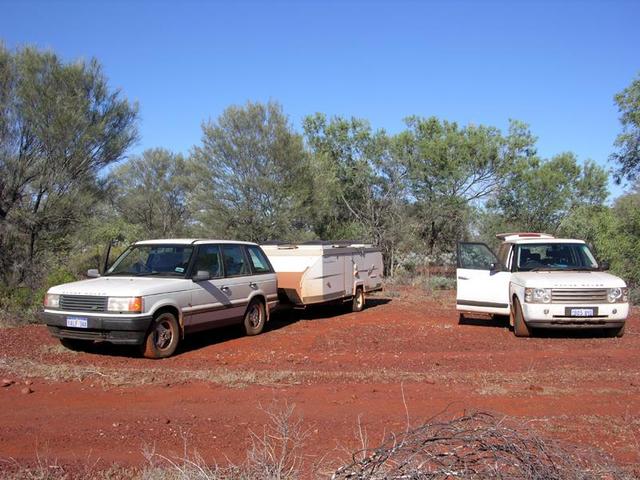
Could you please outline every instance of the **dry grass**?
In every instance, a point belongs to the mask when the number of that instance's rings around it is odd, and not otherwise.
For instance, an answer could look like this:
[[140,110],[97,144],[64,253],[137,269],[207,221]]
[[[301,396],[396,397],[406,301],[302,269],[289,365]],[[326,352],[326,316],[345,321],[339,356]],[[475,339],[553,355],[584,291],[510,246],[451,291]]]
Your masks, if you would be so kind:
[[363,447],[353,453],[349,462],[336,470],[331,477],[335,480],[377,480],[424,479],[443,480],[455,478],[476,479],[573,480],[633,479],[633,475],[623,471],[608,457],[596,449],[579,448],[543,438],[528,425],[485,413],[474,413],[443,421],[435,418],[416,428],[408,428],[400,434],[391,434],[378,448],[368,448],[365,435],[360,435]]

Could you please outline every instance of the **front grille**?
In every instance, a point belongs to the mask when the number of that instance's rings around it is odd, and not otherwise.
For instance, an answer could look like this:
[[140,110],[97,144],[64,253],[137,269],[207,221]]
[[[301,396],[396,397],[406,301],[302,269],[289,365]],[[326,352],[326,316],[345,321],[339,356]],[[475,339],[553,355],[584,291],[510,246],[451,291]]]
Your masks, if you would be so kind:
[[60,300],[60,308],[63,310],[74,311],[97,312],[103,312],[107,310],[107,297],[97,296],[71,295],[61,295]]
[[569,304],[582,304],[603,303],[607,303],[607,289],[552,289],[552,303]]

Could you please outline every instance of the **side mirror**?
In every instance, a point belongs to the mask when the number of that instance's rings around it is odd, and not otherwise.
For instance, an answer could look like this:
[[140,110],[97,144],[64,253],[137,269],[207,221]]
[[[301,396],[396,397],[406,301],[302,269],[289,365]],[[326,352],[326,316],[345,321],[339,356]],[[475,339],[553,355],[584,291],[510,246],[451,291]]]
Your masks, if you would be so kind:
[[101,276],[98,270],[99,269],[89,269],[87,272],[87,277],[92,278],[97,278]]
[[500,263],[491,263],[490,266],[490,271],[493,272],[497,272],[502,271],[502,267]]
[[194,275],[192,279],[194,282],[198,282],[205,281],[209,280],[211,277],[210,273],[207,271],[202,270],[198,270],[196,274]]
[[605,261],[603,261],[599,263],[599,270],[604,271],[605,271],[609,270],[610,266],[609,262]]

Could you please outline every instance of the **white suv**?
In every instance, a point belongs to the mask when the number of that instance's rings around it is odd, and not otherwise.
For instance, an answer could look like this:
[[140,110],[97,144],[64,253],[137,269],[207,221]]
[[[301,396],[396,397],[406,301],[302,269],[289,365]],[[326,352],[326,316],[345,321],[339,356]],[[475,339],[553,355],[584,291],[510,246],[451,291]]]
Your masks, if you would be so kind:
[[100,277],[51,287],[46,294],[42,316],[52,335],[59,338],[63,345],[76,350],[89,341],[107,341],[112,343],[141,345],[143,353],[147,358],[164,358],[173,354],[179,341],[185,334],[240,322],[248,335],[255,335],[261,332],[272,308],[277,304],[277,289],[276,276],[268,259],[260,247],[253,243],[229,241],[179,239],[141,241],[130,246],[101,277],[96,269],[88,272],[89,277]]
[[465,313],[478,313],[510,316],[510,322],[516,336],[529,336],[532,328],[595,328],[606,329],[611,336],[623,336],[629,309],[627,286],[623,280],[604,271],[607,265],[599,266],[589,248],[582,240],[554,238],[550,235],[538,233],[510,233],[496,235],[503,241],[496,256],[484,243],[458,243],[457,294],[456,304],[462,320]]

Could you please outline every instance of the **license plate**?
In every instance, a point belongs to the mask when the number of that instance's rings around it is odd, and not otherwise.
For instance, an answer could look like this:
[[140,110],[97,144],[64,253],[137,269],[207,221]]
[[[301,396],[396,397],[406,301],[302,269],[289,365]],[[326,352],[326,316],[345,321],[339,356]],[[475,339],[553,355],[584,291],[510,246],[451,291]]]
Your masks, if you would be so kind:
[[67,327],[80,328],[88,328],[88,319],[84,317],[67,317],[66,322]]
[[570,311],[570,316],[579,317],[591,317],[595,315],[594,310],[593,308],[571,308]]

